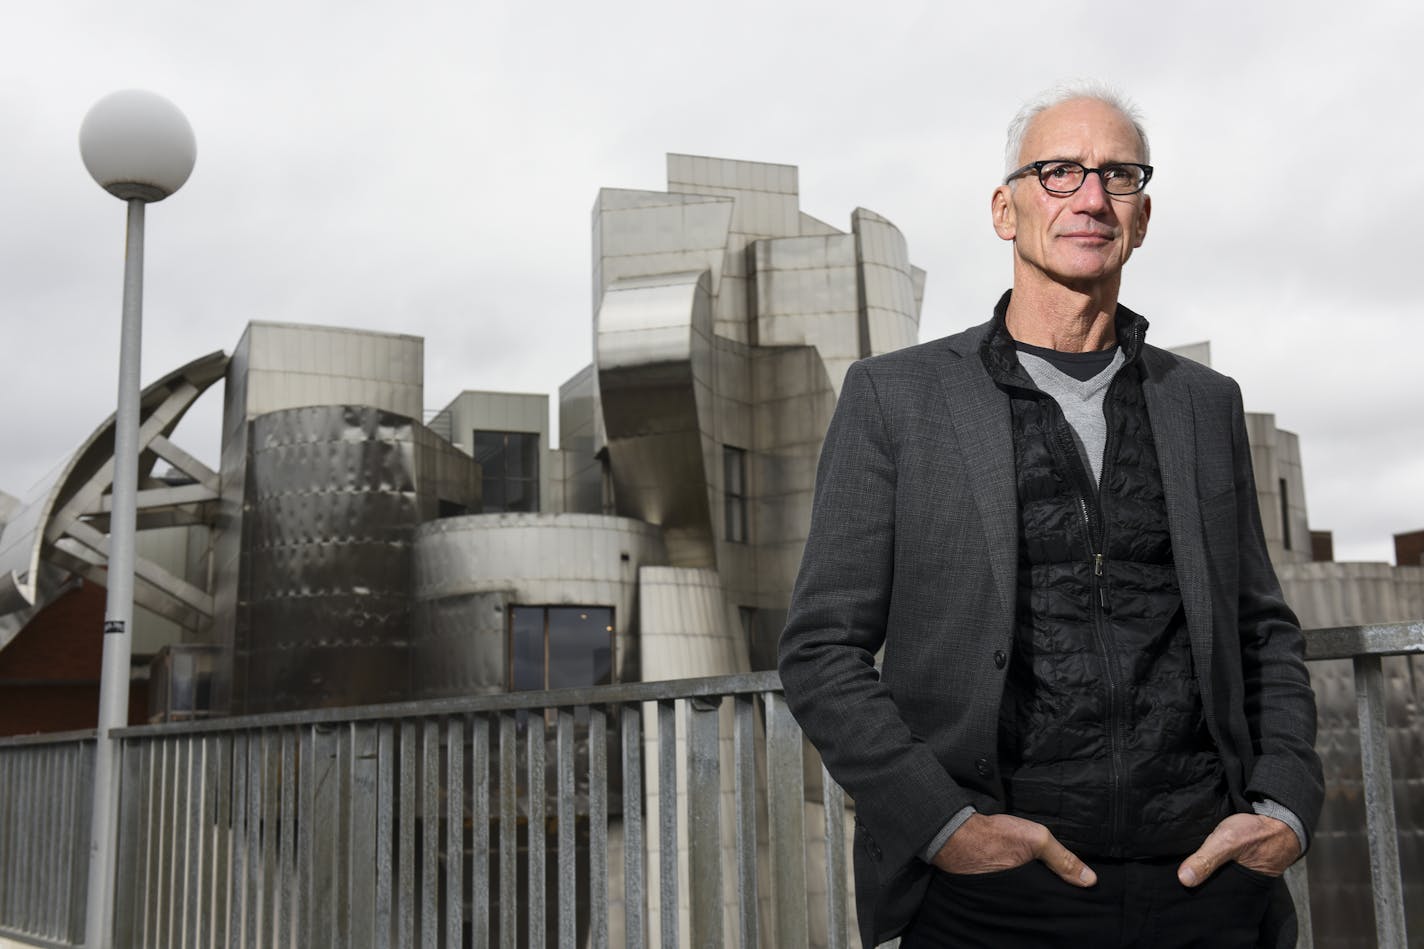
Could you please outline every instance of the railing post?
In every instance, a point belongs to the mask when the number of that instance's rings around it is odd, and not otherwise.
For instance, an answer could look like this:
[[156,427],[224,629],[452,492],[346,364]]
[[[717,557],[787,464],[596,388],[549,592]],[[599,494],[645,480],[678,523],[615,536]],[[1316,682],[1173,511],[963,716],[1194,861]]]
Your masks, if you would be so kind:
[[1379,949],[1405,949],[1407,944],[1393,792],[1393,785],[1386,722],[1382,665],[1380,655],[1356,655],[1353,660],[1362,760],[1362,771],[1370,850],[1370,860],[1376,927]]
[[690,899],[692,942],[694,946],[718,949],[723,948],[723,866],[720,813],[722,793],[719,762],[721,696],[694,697],[687,702],[689,715],[688,768],[688,827]]
[[808,912],[806,896],[804,806],[803,735],[780,692],[768,692],[765,697],[768,765],[768,820],[771,863],[771,899],[775,920],[775,945],[780,949],[804,949],[809,943]]
[[754,700],[752,696],[735,697],[734,726],[735,823],[738,885],[738,933],[740,949],[756,949],[760,940],[757,874],[757,777],[755,739]]

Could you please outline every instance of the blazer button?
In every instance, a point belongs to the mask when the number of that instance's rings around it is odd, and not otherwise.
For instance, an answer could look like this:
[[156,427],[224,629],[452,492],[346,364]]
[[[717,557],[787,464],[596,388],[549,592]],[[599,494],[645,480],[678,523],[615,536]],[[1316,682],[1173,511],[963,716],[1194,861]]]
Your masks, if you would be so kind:
[[987,758],[983,757],[978,757],[975,762],[975,769],[980,776],[987,778],[992,774],[993,770]]
[[1005,652],[1001,650],[996,650],[993,656],[993,660],[996,668],[1001,669],[1005,667],[1007,660]]

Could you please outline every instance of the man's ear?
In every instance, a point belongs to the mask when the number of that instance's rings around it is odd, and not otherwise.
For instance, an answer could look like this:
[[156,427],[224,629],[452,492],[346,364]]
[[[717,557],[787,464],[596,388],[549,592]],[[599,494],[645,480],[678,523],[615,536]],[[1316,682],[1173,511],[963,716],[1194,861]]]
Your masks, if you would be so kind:
[[993,225],[996,233],[1002,240],[1013,241],[1016,235],[1016,214],[1012,199],[1012,190],[1011,185],[999,185],[994,191],[991,200],[991,213]]
[[1150,195],[1144,195],[1142,208],[1137,220],[1136,233],[1134,236],[1134,248],[1140,247],[1143,243],[1147,232],[1151,209],[1151,199]]

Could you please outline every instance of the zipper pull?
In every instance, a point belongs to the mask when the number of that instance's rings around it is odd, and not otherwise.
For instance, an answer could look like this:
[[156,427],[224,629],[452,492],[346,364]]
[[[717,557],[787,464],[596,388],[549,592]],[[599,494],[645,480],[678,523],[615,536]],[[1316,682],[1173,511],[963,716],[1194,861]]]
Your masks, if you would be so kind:
[[1099,579],[1095,582],[1100,606],[1104,613],[1111,613],[1106,592],[1106,582],[1104,578],[1103,561],[1103,553],[1094,553],[1094,576]]

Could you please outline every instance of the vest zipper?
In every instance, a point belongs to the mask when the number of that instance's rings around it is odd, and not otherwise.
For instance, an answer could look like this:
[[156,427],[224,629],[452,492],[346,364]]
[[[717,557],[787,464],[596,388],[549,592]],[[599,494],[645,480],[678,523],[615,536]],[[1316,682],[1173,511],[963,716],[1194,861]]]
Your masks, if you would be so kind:
[[[1092,484],[1091,470],[1082,458],[1060,407],[1050,398],[1058,417],[1057,432],[1060,451],[1071,470],[1077,470],[1079,510],[1084,522],[1084,535],[1091,575],[1093,627],[1096,644],[1102,659],[1107,688],[1107,712],[1104,724],[1109,752],[1110,780],[1108,803],[1109,851],[1115,850],[1124,844],[1123,816],[1125,809],[1123,734],[1123,697],[1116,654],[1107,627],[1106,616],[1111,612],[1105,570],[1107,542],[1107,519],[1104,513],[1104,484],[1109,482],[1116,449],[1116,427],[1109,415],[1113,391],[1122,376],[1120,371],[1110,384],[1103,400],[1107,432],[1101,477],[1097,485]],[[1095,503],[1090,506],[1090,495]]]

